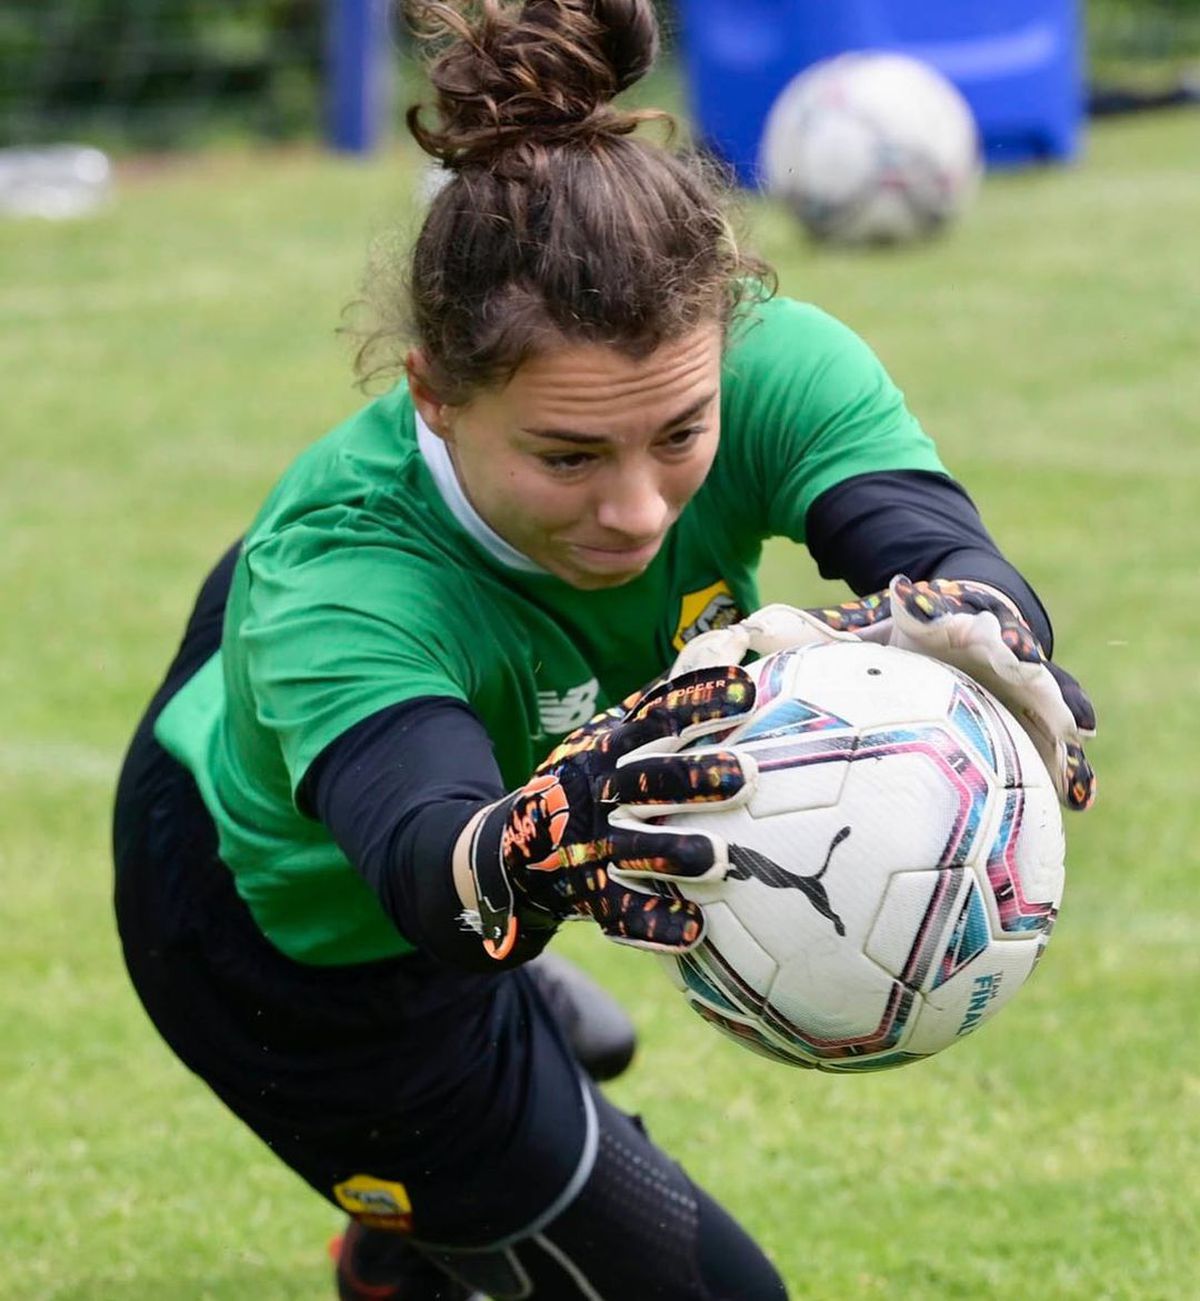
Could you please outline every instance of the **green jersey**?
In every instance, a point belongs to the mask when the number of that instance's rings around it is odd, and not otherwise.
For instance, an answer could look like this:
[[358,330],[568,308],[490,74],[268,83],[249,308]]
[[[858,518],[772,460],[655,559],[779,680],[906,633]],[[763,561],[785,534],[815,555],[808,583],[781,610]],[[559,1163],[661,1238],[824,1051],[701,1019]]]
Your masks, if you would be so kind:
[[780,297],[756,307],[733,328],[723,363],[720,446],[711,471],[644,574],[620,588],[580,592],[517,554],[474,513],[458,486],[443,443],[421,425],[404,385],[374,402],[301,455],[284,474],[246,535],[227,605],[222,648],[165,708],[155,729],[159,741],[192,771],[219,831],[220,853],[258,924],[281,952],[314,965],[361,962],[411,951],[375,896],[319,823],[297,807],[296,792],[313,759],[354,724],[387,707],[421,697],[448,697],[467,703],[488,731],[505,784],[518,787],[560,737],[659,673],[692,635],[741,617],[759,605],[755,573],[764,539],[776,535],[802,543],[807,509],[824,490],[856,474],[896,469],[943,470],[936,453],[871,350],[853,332],[813,307]]

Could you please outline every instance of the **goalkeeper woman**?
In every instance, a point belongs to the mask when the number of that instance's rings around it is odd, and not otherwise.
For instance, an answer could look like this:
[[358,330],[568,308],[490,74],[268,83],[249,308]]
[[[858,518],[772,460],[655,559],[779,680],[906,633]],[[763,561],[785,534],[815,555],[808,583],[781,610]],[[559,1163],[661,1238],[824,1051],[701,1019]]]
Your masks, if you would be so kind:
[[[411,3],[410,16],[428,51],[435,102],[409,128],[445,171],[401,278],[373,280],[378,314],[358,357],[365,376],[395,371],[398,383],[296,459],[203,587],[176,657],[131,743],[115,808],[116,908],[127,964],[140,998],[167,1044],[284,1162],[351,1219],[336,1262],[341,1298],[638,1298],[759,1301],[787,1295],[777,1272],[748,1235],[594,1085],[630,1056],[622,1022],[586,982],[535,960],[565,918],[588,917],[617,942],[664,951],[685,949],[702,935],[701,910],[637,887],[641,878],[721,876],[726,850],[716,836],[655,824],[655,810],[707,808],[747,798],[753,765],[705,737],[754,705],[742,653],[832,629],[860,631],[953,660],[1001,693],[1027,723],[1069,806],[1087,806],[1095,783],[1079,742],[1094,724],[1083,691],[1051,661],[1051,625],[1033,590],[1004,558],[868,346],[821,310],[774,295],[769,271],[740,249],[704,165],[636,133],[644,117],[612,101],[652,65],[658,37],[651,0],[481,0],[471,5]],[[769,536],[789,537],[861,597],[835,609],[753,619],[759,549]]]

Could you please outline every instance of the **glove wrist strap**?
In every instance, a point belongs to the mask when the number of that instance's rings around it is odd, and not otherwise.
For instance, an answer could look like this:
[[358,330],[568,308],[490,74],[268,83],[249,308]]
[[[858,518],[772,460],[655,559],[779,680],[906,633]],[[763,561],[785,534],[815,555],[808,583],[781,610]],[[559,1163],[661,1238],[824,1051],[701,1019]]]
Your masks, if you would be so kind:
[[509,956],[516,944],[519,930],[512,884],[500,860],[500,843],[503,827],[509,815],[512,801],[506,799],[488,811],[475,827],[469,850],[469,866],[476,895],[482,944],[489,956],[498,961]]
[[505,868],[501,856],[502,834],[518,794],[494,806],[478,822],[471,838],[468,860],[476,895],[480,934],[485,952],[498,963],[509,958],[523,938],[534,940],[538,952],[560,919],[530,900]]

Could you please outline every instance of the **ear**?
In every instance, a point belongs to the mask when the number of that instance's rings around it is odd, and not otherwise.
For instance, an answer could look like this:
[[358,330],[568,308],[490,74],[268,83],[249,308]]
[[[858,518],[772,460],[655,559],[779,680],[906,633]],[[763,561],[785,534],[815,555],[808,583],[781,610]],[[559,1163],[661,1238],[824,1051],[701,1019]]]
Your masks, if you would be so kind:
[[452,422],[450,418],[451,406],[442,400],[433,384],[431,367],[421,349],[413,348],[406,354],[405,367],[410,392],[415,408],[427,426],[439,437],[447,441],[452,441]]

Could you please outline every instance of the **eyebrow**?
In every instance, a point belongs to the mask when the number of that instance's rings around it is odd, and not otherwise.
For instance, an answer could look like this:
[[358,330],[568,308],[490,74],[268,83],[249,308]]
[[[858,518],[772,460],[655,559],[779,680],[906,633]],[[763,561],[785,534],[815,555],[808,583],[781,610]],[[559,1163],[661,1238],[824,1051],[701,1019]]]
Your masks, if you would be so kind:
[[[583,445],[602,443],[608,441],[607,436],[556,428],[523,428],[522,432],[537,437]],[[715,390],[694,402],[667,421],[660,429],[660,433],[668,431],[692,419],[713,402],[717,394]]]

